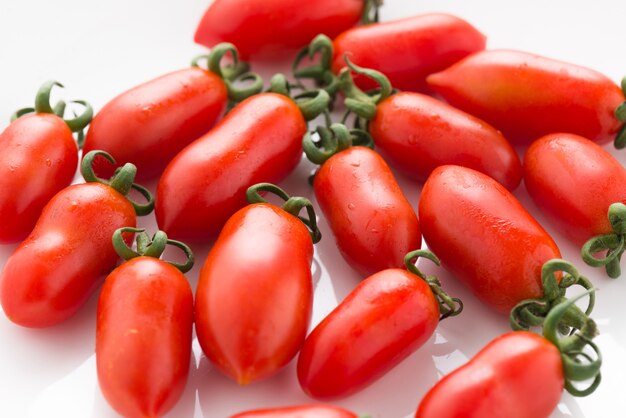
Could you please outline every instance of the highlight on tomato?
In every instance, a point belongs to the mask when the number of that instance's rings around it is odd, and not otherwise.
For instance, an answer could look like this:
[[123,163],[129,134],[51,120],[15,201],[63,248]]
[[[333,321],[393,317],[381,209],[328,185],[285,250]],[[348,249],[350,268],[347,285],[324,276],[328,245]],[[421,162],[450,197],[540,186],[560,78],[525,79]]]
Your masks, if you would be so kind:
[[231,416],[231,418],[359,418],[359,416],[345,409],[339,407],[327,405],[318,405],[302,405],[286,407],[261,409],[244,412]]
[[400,188],[386,162],[373,150],[371,137],[365,131],[349,130],[344,124],[326,122],[328,126],[318,126],[319,141],[315,142],[311,134],[304,135],[303,148],[308,159],[321,166],[314,177],[313,185],[317,201],[333,233],[340,252],[348,264],[365,277],[388,268],[400,268],[404,266],[404,256],[411,250],[420,248],[422,239],[417,215]]
[[[356,127],[367,129],[372,136],[378,150],[396,167],[410,178],[423,182],[435,168],[444,165],[457,165],[471,168],[488,175],[510,190],[514,190],[520,183],[522,176],[521,163],[515,150],[500,132],[485,122],[429,96],[411,92],[394,93],[388,78],[380,72],[356,66],[346,57],[347,68],[340,73],[339,86],[345,97],[345,105],[348,111],[356,115]],[[356,73],[376,81],[379,88],[370,94],[366,94],[354,84],[349,69]]]
[[[101,151],[92,151],[82,159],[81,170],[87,183],[72,185],[58,192],[44,208],[32,232],[9,257],[0,276],[0,302],[8,319],[21,326],[35,328],[49,327],[61,323],[76,313],[102,282],[103,277],[115,267],[118,257],[111,243],[111,237],[118,228],[136,225],[136,215],[142,216],[151,212],[153,207],[152,196],[148,190],[134,183],[136,168],[130,163],[121,168],[108,182],[95,176],[92,165],[94,158],[100,154],[115,164],[115,160],[109,155]],[[143,204],[132,202],[127,195],[132,189],[138,191],[148,202]]]
[[244,59],[274,59],[287,56],[308,43],[320,32],[333,38],[361,21],[368,23],[378,19],[378,7],[382,4],[382,0],[320,0],[313,1],[283,0],[279,2],[262,0],[214,0],[203,16],[196,30],[194,39],[196,43],[209,47],[221,42],[230,42],[236,45]]
[[378,272],[364,280],[326,317],[319,323],[306,339],[298,358],[298,380],[305,394],[317,399],[327,399],[345,397],[363,389],[381,377],[424,344],[431,336],[440,320],[460,313],[462,309],[461,301],[446,294],[435,276],[424,275],[414,264],[415,258],[424,257],[439,265],[436,255],[426,250],[417,250],[405,255],[406,269],[389,269]]
[[[311,316],[313,295],[311,269],[314,244],[321,238],[313,207],[306,198],[292,197],[276,186],[262,182],[247,189],[249,205],[238,211],[228,220],[211,250],[201,271],[196,292],[195,307],[196,334],[203,351],[212,363],[224,374],[242,385],[272,376],[285,366],[298,352],[304,341]],[[266,202],[261,193],[273,193],[286,202],[280,207]],[[298,216],[302,209],[306,210],[306,217]]]
[[484,120],[503,132],[506,138],[519,145],[528,145],[537,138],[549,134],[562,132],[580,135],[602,145],[615,139],[616,148],[626,147],[626,133],[623,123],[626,119],[626,109],[625,100],[626,82],[622,83],[623,89],[603,74],[588,68],[520,51],[506,50],[488,50],[471,55],[439,73],[430,75],[427,80],[430,87],[452,105]]
[[[389,78],[394,87],[406,91],[429,93],[431,91],[425,79],[428,75],[443,70],[469,55],[485,49],[486,37],[467,21],[453,15],[440,13],[428,13],[391,21],[356,27],[344,32],[333,40],[334,52],[331,69],[337,74],[345,67],[344,57],[346,53],[355,64],[382,72]],[[369,78],[358,76],[355,81],[360,88],[367,90],[378,87]]]
[[250,97],[234,107],[217,126],[182,150],[168,165],[159,182],[157,190],[156,217],[159,228],[173,238],[190,240],[209,239],[217,235],[221,228],[231,215],[246,205],[245,193],[247,188],[259,182],[279,182],[292,172],[302,158],[302,139],[307,130],[307,120],[313,119],[326,110],[331,99],[325,90],[307,91],[292,98],[286,79],[279,75],[272,79],[271,91]]
[[[228,104],[232,105],[262,91],[263,81],[258,75],[248,72],[249,66],[244,62],[239,61],[237,50],[232,44],[219,44],[214,47],[209,55],[194,58],[191,67],[166,74],[122,93],[106,104],[96,115],[86,136],[84,148],[86,153],[92,150],[105,150],[121,164],[129,162],[137,166],[140,178],[145,179],[159,176],[173,157],[187,145],[210,130],[222,116]],[[98,175],[109,176],[113,174],[114,168],[104,159],[95,159],[95,170]],[[222,65],[225,56],[230,54],[233,59],[232,64]],[[201,68],[201,62],[206,58],[207,68]]]
[[[597,334],[595,323],[589,317],[581,328],[572,329],[572,335],[559,335],[563,320],[575,300],[557,304],[543,324],[543,337],[527,331],[513,331],[494,339],[467,363],[443,378],[424,396],[416,412],[415,418],[451,418],[455,417],[480,418],[492,418],[510,416],[522,418],[548,418],[558,405],[564,388],[574,396],[587,396],[597,388],[601,379],[600,369],[602,361],[599,349],[592,340]],[[577,381],[592,381],[586,389],[579,389]]]
[[19,109],[12,117],[11,123],[0,135],[0,214],[0,244],[14,243],[23,240],[32,230],[43,208],[56,193],[70,185],[75,173],[78,162],[78,147],[72,133],[79,132],[79,141],[83,129],[90,123],[93,112],[88,102],[80,101],[71,102],[84,106],[85,110],[78,116],[72,119],[63,119],[65,113],[66,103],[60,100],[53,108],[50,102],[51,91],[55,86],[64,87],[60,83],[52,80],[44,83],[37,92],[34,108]]
[[[105,282],[98,301],[96,339],[96,358],[98,382],[104,397],[113,408],[127,418],[161,417],[173,407],[182,395],[187,380],[191,354],[193,315],[193,297],[191,288],[183,274],[193,267],[193,252],[183,243],[169,239],[162,231],[158,231],[151,239],[143,229],[126,227],[116,230],[112,238],[113,248],[126,262],[110,273]],[[168,245],[179,248],[185,252],[186,260],[184,264],[169,262],[159,259]],[[137,247],[134,251],[126,244],[123,234],[137,234]]]
[[[582,254],[584,261],[595,267],[605,266],[609,277],[618,277],[620,273],[620,258],[625,249],[626,219],[626,171],[620,162],[601,147],[585,138],[573,134],[557,133],[545,136],[535,141],[527,150],[524,159],[524,181],[529,194],[534,202],[560,232],[578,245],[583,245]],[[594,257],[595,253],[608,251],[599,258]]]
[[542,265],[551,259],[560,258],[560,251],[552,238],[527,211],[512,194],[496,181],[486,175],[465,167],[448,165],[436,168],[424,184],[419,202],[418,213],[423,235],[429,249],[436,253],[445,268],[468,287],[483,303],[501,313],[508,313],[515,305],[524,300],[541,297],[543,293],[541,274]]

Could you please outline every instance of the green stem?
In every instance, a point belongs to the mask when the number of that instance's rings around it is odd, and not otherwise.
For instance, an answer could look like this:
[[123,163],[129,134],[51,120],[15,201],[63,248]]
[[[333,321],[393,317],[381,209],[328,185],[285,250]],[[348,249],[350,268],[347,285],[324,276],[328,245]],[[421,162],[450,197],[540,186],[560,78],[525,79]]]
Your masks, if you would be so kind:
[[334,155],[352,146],[365,146],[369,148],[373,148],[373,141],[371,137],[367,132],[355,129],[349,130],[345,125],[338,123],[334,123],[329,126],[317,126],[316,131],[320,138],[320,142],[315,142],[311,132],[307,132],[303,139],[303,149],[307,159],[317,165],[321,165]]
[[[595,236],[588,240],[583,246],[581,250],[581,256],[584,262],[593,267],[605,267],[608,276],[615,279],[621,275],[620,261],[623,254],[626,249],[626,205],[618,202],[610,205],[608,211],[608,219],[613,231],[612,233]],[[606,255],[601,258],[597,258],[593,255],[599,253],[606,251]]]
[[[306,47],[299,51],[295,59],[292,64],[292,73],[294,77],[298,82],[302,79],[309,79],[314,81],[318,87],[323,89],[334,99],[339,88],[339,82],[337,77],[333,72],[331,66],[334,50],[332,40],[325,35],[320,34]],[[319,62],[300,69],[300,65],[304,59],[314,60],[316,55],[320,56]],[[301,88],[305,87],[301,84],[299,84]]]
[[364,0],[365,4],[361,18],[361,22],[364,24],[368,24],[377,23],[379,20],[379,9],[383,4],[383,0]]
[[324,89],[320,89],[318,90],[310,90],[297,95],[293,98],[301,111],[306,121],[310,121],[327,111],[331,102],[331,97]]
[[[614,141],[615,148],[619,149],[623,149],[626,145],[626,101],[621,104],[615,109],[615,115],[618,120],[623,124],[618,133]],[[621,81],[621,88],[624,95],[626,96],[626,76]]]
[[[122,167],[116,170],[115,174],[107,181],[96,176],[93,167],[93,161],[98,156],[103,157],[113,165],[117,165],[115,159],[109,154],[103,151],[98,150],[94,150],[85,155],[81,163],[81,173],[86,182],[94,182],[108,185],[126,197],[134,207],[135,211],[138,216],[144,216],[152,212],[154,205],[154,199],[151,193],[144,187],[137,184],[133,183],[136,173],[136,167],[131,163],[127,163]],[[143,204],[138,203],[134,201],[127,196],[131,189],[134,189],[141,193],[147,202]]]
[[[151,239],[144,230],[146,229],[142,229],[127,227],[118,229],[114,233],[112,239],[113,246],[120,257],[127,261],[133,258],[142,256],[160,259],[168,244],[182,250],[186,256],[186,260],[183,264],[165,261],[184,273],[188,272],[193,267],[194,261],[194,255],[190,248],[182,242],[168,239],[166,233],[162,231],[157,231]],[[135,251],[128,246],[123,238],[123,233],[137,233],[137,250]]]
[[442,288],[439,279],[433,275],[426,275],[415,266],[415,261],[420,257],[426,258],[440,267],[440,261],[432,251],[420,249],[409,253],[405,256],[404,261],[407,270],[426,282],[436,298],[439,305],[440,315],[440,321],[446,318],[460,314],[463,309],[463,302],[458,298],[453,298],[446,293]]
[[[298,218],[306,225],[310,232],[311,237],[314,244],[320,241],[321,237],[321,233],[317,224],[316,214],[312,204],[309,200],[303,197],[291,197],[282,189],[277,186],[270,183],[259,183],[248,188],[246,194],[247,199],[250,204],[261,203],[268,203],[268,201],[261,196],[261,192],[272,193],[286,202],[280,208]],[[304,207],[307,213],[307,217],[300,216],[299,214]]]

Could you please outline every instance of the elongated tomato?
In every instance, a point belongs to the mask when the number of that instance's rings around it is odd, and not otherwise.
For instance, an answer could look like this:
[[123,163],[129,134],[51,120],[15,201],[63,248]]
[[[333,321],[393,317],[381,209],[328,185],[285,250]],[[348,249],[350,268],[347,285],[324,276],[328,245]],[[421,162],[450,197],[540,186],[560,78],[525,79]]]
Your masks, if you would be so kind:
[[246,204],[245,195],[246,188],[261,181],[278,182],[293,170],[301,158],[302,152],[301,142],[306,129],[306,122],[299,108],[290,98],[274,93],[263,93],[247,99],[234,108],[215,128],[182,150],[167,167],[160,180],[157,191],[156,215],[159,228],[173,238],[206,239],[216,235],[229,217]]
[[625,99],[620,87],[604,75],[584,67],[518,51],[504,50],[489,50],[472,55],[443,71],[428,77],[429,86],[453,105],[486,121],[503,132],[507,138],[517,144],[529,144],[543,135],[561,132],[577,134],[599,143],[611,142],[622,124],[615,116],[615,110]]
[[326,405],[301,405],[289,407],[262,409],[240,413],[233,416],[230,418],[357,418],[359,417],[355,414],[342,408]]
[[317,200],[332,230],[338,247],[345,260],[364,277],[387,268],[399,268],[403,266],[404,256],[410,251],[421,247],[421,235],[419,223],[414,210],[405,197],[385,161],[376,153],[368,148],[357,146],[342,151],[329,158],[320,168],[315,177],[314,188]]
[[[196,67],[192,67],[170,73],[149,81],[122,93],[105,105],[97,114],[92,123],[85,140],[84,150],[88,152],[92,150],[103,150],[109,153],[121,164],[128,162],[135,164],[142,178],[158,176],[173,157],[184,147],[210,130],[224,112],[227,102],[227,90],[223,80],[212,72]],[[96,167],[96,172],[102,176],[110,176],[114,169],[106,162],[101,160]]]
[[432,335],[439,320],[439,310],[437,301],[425,281],[405,270],[397,269],[387,269],[370,276],[358,285],[308,336],[298,358],[298,378],[301,386],[307,395],[320,399],[326,399],[344,397],[364,388],[379,378],[422,345]]
[[519,185],[522,175],[521,164],[516,152],[500,132],[481,120],[431,97],[416,93],[398,93],[378,103],[376,112],[369,124],[369,130],[377,147],[391,164],[413,179],[424,181],[436,167],[447,164],[465,166],[489,175],[508,189],[513,190]]
[[271,376],[288,363],[300,349],[306,334],[312,308],[312,286],[311,267],[313,251],[312,239],[306,227],[297,217],[274,205],[256,202],[240,210],[229,219],[211,250],[201,271],[196,294],[195,308],[196,332],[203,351],[219,370],[242,385]]
[[528,418],[547,418],[553,412],[561,398],[564,386],[564,380],[561,354],[555,345],[541,336],[526,331],[519,331],[506,334],[493,340],[466,364],[445,377],[432,388],[421,402],[414,418],[494,418],[505,417]]
[[555,242],[517,200],[513,195],[497,182],[484,174],[459,166],[443,166],[434,170],[424,185],[419,204],[419,217],[423,235],[429,248],[439,257],[444,267],[471,289],[474,294],[487,305],[499,312],[508,313],[521,300],[542,297],[541,268],[546,261],[560,257],[560,252]]
[[[172,408],[181,395],[186,384],[191,353],[193,315],[193,297],[191,289],[180,269],[158,258],[160,254],[146,256],[145,252],[131,254],[135,257],[117,268],[107,277],[99,298],[96,335],[96,356],[99,385],[107,401],[123,416],[131,418],[160,417]],[[156,234],[152,245],[157,246],[158,239],[165,249],[166,238],[163,234],[158,238]],[[121,235],[116,235],[113,240],[116,249],[125,244],[121,240]],[[141,231],[126,227],[136,233]]]
[[252,58],[273,58],[287,55],[304,46],[320,33],[333,37],[356,24],[364,11],[366,0],[320,0],[303,2],[299,0],[268,1],[264,0],[216,0],[208,8],[198,26],[195,35],[195,42],[210,47],[219,42],[230,42],[236,45],[244,59]]
[[[345,66],[343,55],[347,54],[354,63],[360,66],[374,69],[384,73],[395,87],[401,90],[421,92],[430,92],[425,78],[430,74],[443,70],[468,55],[484,49],[486,41],[484,35],[466,21],[449,14],[432,13],[420,15],[398,20],[357,27],[344,32],[334,40],[333,70],[337,73]],[[358,77],[356,81],[359,87],[368,90],[377,86],[365,77]]]
[[601,147],[585,138],[570,134],[552,134],[538,139],[528,149],[524,158],[524,182],[529,194],[535,203],[550,220],[566,237],[581,245],[593,236],[613,232],[607,214],[609,206],[615,202],[626,203],[626,171],[619,161]]

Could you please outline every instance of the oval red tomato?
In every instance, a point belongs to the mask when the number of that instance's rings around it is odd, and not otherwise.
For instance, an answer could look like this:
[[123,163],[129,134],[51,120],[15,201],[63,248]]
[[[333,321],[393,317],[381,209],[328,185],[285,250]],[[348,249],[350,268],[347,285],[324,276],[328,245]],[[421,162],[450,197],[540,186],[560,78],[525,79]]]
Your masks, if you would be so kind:
[[312,310],[312,286],[311,267],[313,252],[313,243],[306,226],[295,216],[276,206],[265,203],[256,203],[239,210],[229,219],[211,250],[200,273],[195,302],[196,332],[203,351],[219,370],[242,385],[271,376],[288,363],[296,354],[304,341]]
[[315,176],[314,187],[316,198],[334,235],[338,248],[347,263],[365,277],[387,268],[401,268],[404,264],[404,257],[409,251],[421,248],[421,234],[418,220],[414,210],[403,194],[391,171],[383,159],[373,151],[365,147],[357,146],[339,152],[324,162]]
[[233,416],[230,418],[357,418],[359,417],[355,414],[342,408],[325,405],[302,405],[289,407],[262,409],[240,413]]
[[99,298],[96,335],[96,356],[99,385],[105,398],[122,416],[139,418],[161,416],[173,407],[182,394],[187,381],[191,352],[193,316],[193,297],[191,289],[184,276],[177,268],[157,258],[142,256],[128,261],[116,269],[107,277]]
[[304,46],[320,33],[333,37],[356,24],[364,12],[366,0],[320,0],[303,2],[299,0],[284,0],[279,2],[262,0],[216,0],[208,8],[198,26],[195,35],[195,42],[210,47],[220,42],[230,42],[236,45],[244,59],[253,58],[274,58],[287,55]]
[[[442,70],[470,54],[484,49],[486,41],[484,35],[466,21],[448,14],[434,13],[420,15],[393,21],[357,27],[341,34],[334,41],[334,55],[332,67],[336,74],[345,66],[344,55],[348,54],[351,61],[360,66],[377,70],[385,74],[390,80],[394,87],[401,90],[427,92],[431,91],[425,81],[428,75]],[[359,87],[367,90],[377,87],[372,81],[358,76],[356,80]]]
[[625,101],[624,94],[618,85],[605,76],[591,69],[519,51],[501,50],[489,50],[472,55],[441,72],[428,76],[428,85],[451,104],[486,121],[503,132],[507,138],[517,144],[529,144],[541,136],[553,133],[564,132],[580,135],[599,143],[605,143],[614,139],[622,124],[615,116],[615,109]]
[[298,379],[302,388],[309,396],[320,399],[345,397],[362,389],[375,381],[422,345],[433,333],[439,321],[439,305],[429,286],[424,280],[405,270],[387,269],[370,276],[358,285],[308,336],[298,358]]
[[555,242],[510,192],[490,177],[471,169],[457,166],[443,166],[434,170],[424,185],[420,199],[418,212],[423,235],[428,246],[439,258],[443,266],[472,290],[475,295],[487,305],[500,312],[507,313],[521,300],[538,298],[542,295],[541,268],[546,261],[560,257],[560,252]]
[[232,109],[216,127],[181,151],[167,167],[160,180],[157,191],[156,215],[159,228],[173,238],[196,239],[207,239],[217,234],[228,218],[246,204],[245,192],[248,187],[262,181],[277,182],[283,179],[296,167],[302,156],[302,138],[307,129],[306,122],[300,110],[292,99],[275,93],[263,93],[247,99]]
[[522,176],[521,164],[517,153],[500,132],[481,120],[431,97],[416,93],[398,93],[381,101],[377,106],[376,113],[369,123],[369,130],[377,147],[391,164],[413,179],[424,181],[436,167],[447,164],[465,166],[489,175],[511,191],[520,184]]

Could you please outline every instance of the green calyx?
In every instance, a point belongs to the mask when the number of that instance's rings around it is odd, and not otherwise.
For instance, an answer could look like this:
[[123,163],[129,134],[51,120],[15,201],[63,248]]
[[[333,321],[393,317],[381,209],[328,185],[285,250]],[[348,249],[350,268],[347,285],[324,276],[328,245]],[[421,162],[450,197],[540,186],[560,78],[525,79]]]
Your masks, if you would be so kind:
[[269,92],[280,94],[293,99],[297,105],[306,121],[311,121],[328,110],[331,103],[331,97],[326,91],[322,89],[306,90],[296,95],[292,95],[292,88],[300,88],[299,84],[293,85],[289,83],[285,75],[278,73],[271,78],[270,83]]
[[[121,194],[127,197],[133,206],[138,216],[144,216],[152,212],[154,205],[154,198],[148,189],[133,182],[137,171],[136,166],[131,163],[127,163],[122,167],[117,169],[114,175],[107,181],[96,176],[93,167],[93,161],[98,156],[103,157],[113,165],[117,165],[115,159],[109,154],[103,151],[98,150],[94,150],[85,155],[81,163],[81,173],[86,182],[94,182],[104,184],[110,186]],[[146,200],[146,203],[140,204],[132,200],[127,196],[131,189],[137,190]]]
[[[307,199],[303,197],[291,197],[282,189],[277,186],[270,183],[259,183],[248,188],[246,194],[247,199],[250,204],[259,203],[268,203],[268,201],[262,197],[260,193],[264,192],[271,193],[279,197],[286,202],[280,208],[301,220],[309,230],[312,240],[314,244],[321,240],[321,232],[318,227],[315,211],[311,202]],[[299,214],[303,208],[306,209],[307,217],[300,216]]]
[[[622,149],[626,147],[626,101],[621,104],[615,109],[615,115],[618,120],[622,122],[622,126],[617,135],[614,141],[614,146],[618,149]],[[621,82],[621,88],[624,95],[626,96],[626,77],[624,77]]]
[[60,101],[53,107],[50,102],[50,97],[52,89],[56,86],[63,88],[62,84],[54,80],[50,80],[42,84],[35,97],[35,106],[32,108],[23,108],[16,111],[11,117],[11,122],[27,114],[34,113],[53,114],[64,120],[64,121],[72,132],[82,134],[82,132],[92,120],[93,116],[93,109],[90,104],[84,101],[80,100],[69,102],[71,103],[78,104],[84,107],[84,111],[79,115],[75,115],[75,117],[70,119],[64,119],[66,107],[66,102]]
[[379,19],[379,9],[383,4],[383,0],[364,0],[364,5],[363,12],[361,18],[361,22],[364,24],[378,23]]
[[[326,91],[333,101],[339,89],[339,81],[336,75],[332,72],[331,66],[334,49],[331,39],[325,35],[320,34],[306,47],[299,51],[292,65],[292,73],[298,84],[301,89],[307,90],[300,81],[306,79],[314,81],[317,87]],[[318,63],[301,68],[300,66],[304,59],[314,60],[316,55],[320,55],[320,59]]]
[[[580,330],[584,328],[589,330],[589,334],[596,334],[595,323],[589,318],[595,303],[595,294],[591,282],[579,273],[577,269],[570,263],[561,259],[553,259],[546,262],[542,267],[541,277],[544,295],[540,298],[521,301],[512,310],[509,317],[512,330],[528,330],[534,326],[544,326],[547,317],[555,307],[568,301],[565,295],[568,288],[575,285],[579,285],[589,292],[589,302],[585,312],[581,311],[575,304],[569,304],[567,310],[563,315],[563,320],[559,324],[561,333],[567,333],[574,329]],[[558,282],[556,274],[560,272],[564,273]]]
[[[613,230],[611,234],[600,235],[592,238],[585,243],[581,250],[581,256],[585,263],[593,267],[604,267],[608,276],[612,278],[618,278],[621,274],[620,260],[626,248],[626,205],[619,203],[614,203],[609,206],[608,213],[608,218]],[[600,252],[606,252],[605,256],[601,258],[597,258],[593,255]]]
[[[184,273],[188,272],[194,266],[194,255],[190,248],[185,244],[179,241],[169,239],[164,231],[157,231],[151,239],[144,229],[125,227],[115,231],[112,237],[113,246],[120,257],[127,261],[137,257],[145,256],[159,259],[165,250],[168,244],[169,245],[179,248],[185,253],[186,259],[185,263],[177,263],[165,261]],[[123,237],[123,233],[137,233],[136,244],[136,250],[132,250],[126,243]]]
[[[378,71],[357,66],[351,62],[346,54],[344,58],[348,68],[343,68],[339,75],[339,85],[345,96],[344,104],[348,111],[344,118],[345,121],[350,112],[356,114],[358,118],[364,119],[365,121],[358,121],[358,125],[366,125],[366,122],[372,119],[376,112],[378,102],[379,103],[393,94],[393,90],[390,82],[386,76]],[[373,79],[379,86],[377,90],[368,93],[364,92],[356,86],[352,77],[351,71]]]
[[303,139],[303,149],[307,158],[314,164],[321,165],[334,155],[352,146],[364,146],[373,149],[374,145],[373,139],[366,131],[355,129],[349,129],[344,125],[340,123],[330,123],[329,115],[326,112],[327,126],[318,126],[315,131],[319,137],[319,141],[314,141],[313,136],[313,132],[307,132]]
[[[561,353],[565,383],[565,389],[574,396],[582,397],[593,393],[600,383],[601,379],[600,368],[603,361],[598,347],[592,340],[597,334],[597,328],[593,320],[587,318],[581,328],[564,336],[560,336],[559,332],[564,326],[563,322],[567,323],[568,314],[576,307],[575,302],[583,297],[593,295],[594,289],[588,289],[585,293],[571,300],[566,300],[556,305],[546,317],[543,326],[544,337],[555,345]],[[590,385],[584,389],[577,388],[574,383],[588,380],[593,379]]]
[[[209,55],[201,55],[194,58],[191,65],[194,67],[200,67],[200,60],[207,60],[207,69],[220,77],[224,82],[227,88],[228,92],[229,101],[234,104],[261,92],[263,88],[263,80],[260,75],[249,71],[249,64],[239,60],[239,55],[235,46],[230,43],[221,43],[213,47]],[[232,64],[223,65],[222,62],[226,54],[230,54],[232,58]]]
[[454,298],[448,295],[442,288],[439,279],[433,275],[426,275],[416,267],[415,262],[419,257],[425,258],[440,266],[440,261],[435,254],[428,250],[418,250],[408,253],[403,260],[408,271],[417,276],[426,282],[435,296],[438,302],[440,311],[440,321],[446,318],[458,315],[463,311],[463,302],[458,298]]

